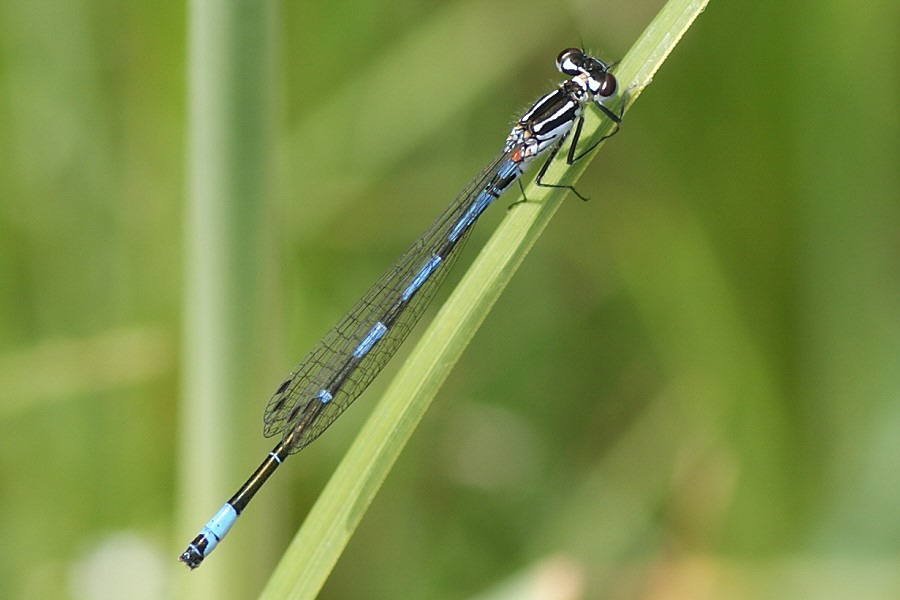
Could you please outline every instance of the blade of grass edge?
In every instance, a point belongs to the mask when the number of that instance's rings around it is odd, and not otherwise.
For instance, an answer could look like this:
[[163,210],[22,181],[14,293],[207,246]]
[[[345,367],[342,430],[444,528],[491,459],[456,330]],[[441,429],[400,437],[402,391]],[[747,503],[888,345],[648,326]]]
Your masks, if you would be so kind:
[[[511,210],[444,305],[390,385],[319,498],[270,579],[261,597],[268,600],[314,598],[320,590],[374,496],[441,385],[527,253],[559,206],[566,189],[539,187],[532,182],[526,189],[527,202],[521,203]],[[616,70],[626,109],[650,82],[653,75],[696,18],[706,7],[708,0],[670,0],[643,33]],[[562,151],[547,174],[547,180],[573,184],[593,157],[588,157],[567,168]],[[610,130],[609,123],[590,112],[585,123],[583,144]]]

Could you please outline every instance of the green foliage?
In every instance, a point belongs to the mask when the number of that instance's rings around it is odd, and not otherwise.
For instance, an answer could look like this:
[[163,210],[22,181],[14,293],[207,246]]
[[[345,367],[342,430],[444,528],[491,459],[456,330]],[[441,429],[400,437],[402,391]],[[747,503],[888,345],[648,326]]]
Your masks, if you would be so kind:
[[[526,204],[484,215],[456,269],[462,275],[480,249],[494,258],[507,234],[532,240],[558,205],[556,214],[477,332],[442,386],[321,590],[321,598],[520,598],[541,584],[571,597],[642,598],[664,594],[724,598],[894,598],[898,596],[897,449],[900,336],[898,122],[899,26],[895,2],[817,4],[712,2],[628,113],[622,129],[581,172],[576,186],[591,202],[551,200],[530,187]],[[407,436],[356,437],[386,385],[424,357],[403,354],[328,433],[281,469],[206,565],[190,574],[176,563],[183,545],[273,445],[258,435],[264,402],[285,373],[500,146],[514,116],[559,79],[551,62],[561,48],[582,43],[608,60],[622,56],[661,7],[661,3],[556,3],[521,1],[286,3],[249,22],[252,3],[238,5],[237,33],[258,31],[217,59],[271,67],[237,89],[263,103],[234,124],[229,149],[265,159],[217,177],[242,206],[225,223],[231,253],[202,275],[230,278],[215,331],[229,346],[197,348],[185,300],[199,273],[184,266],[200,237],[187,215],[189,123],[188,89],[189,17],[180,4],[5,2],[0,9],[0,516],[1,598],[256,597],[349,446]],[[221,351],[227,377],[212,391],[192,369]],[[500,288],[455,294],[455,306],[484,301]],[[365,492],[346,510],[348,531],[369,502]],[[618,74],[629,81],[647,64],[623,60]],[[191,404],[199,393],[213,396],[215,410]]]

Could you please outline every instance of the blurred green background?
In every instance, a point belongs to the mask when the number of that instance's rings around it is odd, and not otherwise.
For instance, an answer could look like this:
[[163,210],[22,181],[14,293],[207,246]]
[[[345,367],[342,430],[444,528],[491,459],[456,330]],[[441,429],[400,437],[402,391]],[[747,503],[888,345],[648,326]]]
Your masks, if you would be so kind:
[[[900,5],[895,2],[711,2],[578,184],[588,203],[569,197],[455,369],[373,504],[320,596],[326,598],[888,599],[900,597],[900,73]],[[234,254],[216,267],[239,282],[211,341],[197,342],[205,310],[192,291],[208,273],[189,256],[207,240],[189,206],[189,85],[207,74],[189,71],[189,34],[203,29],[180,3],[79,1],[50,3],[13,0],[0,7],[0,598],[248,598],[256,595],[403,355],[336,425],[277,474],[207,564],[190,575],[175,559],[188,541],[273,445],[259,435],[265,400],[287,372],[499,148],[515,116],[560,79],[552,62],[561,48],[583,44],[611,61],[625,53],[663,2],[395,1],[270,3],[264,22],[247,22],[270,68],[260,73],[264,119],[242,123],[250,144],[266,143],[247,190],[222,183],[228,195],[244,197]],[[210,387],[194,374],[220,340],[238,342],[220,391],[240,399],[212,414],[185,399]],[[495,207],[478,225],[447,287],[451,287],[505,212]]]

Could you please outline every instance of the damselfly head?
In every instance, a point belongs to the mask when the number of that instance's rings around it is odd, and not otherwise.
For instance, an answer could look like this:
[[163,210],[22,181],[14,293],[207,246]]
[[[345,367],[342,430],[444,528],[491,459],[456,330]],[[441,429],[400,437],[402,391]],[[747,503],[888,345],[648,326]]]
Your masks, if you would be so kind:
[[569,48],[562,51],[557,58],[557,67],[562,73],[572,76],[574,80],[593,95],[608,98],[615,93],[617,86],[616,78],[609,71],[609,66],[600,60],[586,54],[581,48]]

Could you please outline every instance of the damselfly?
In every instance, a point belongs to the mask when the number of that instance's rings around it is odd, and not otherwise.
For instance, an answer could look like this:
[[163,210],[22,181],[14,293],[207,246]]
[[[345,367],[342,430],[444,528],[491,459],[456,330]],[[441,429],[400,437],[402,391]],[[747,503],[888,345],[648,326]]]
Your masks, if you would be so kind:
[[576,48],[568,48],[557,57],[557,68],[570,78],[536,101],[513,127],[500,154],[464,189],[441,215],[383,275],[365,295],[312,350],[277,388],[267,405],[264,421],[265,436],[281,435],[281,439],[246,482],[210,520],[179,558],[193,570],[211,553],[258,490],[284,460],[316,439],[363,391],[388,362],[418,320],[454,262],[475,221],[487,207],[515,182],[538,155],[552,149],[536,177],[538,185],[560,187],[541,182],[547,168],[574,126],[566,161],[571,165],[596,146],[597,142],[578,154],[577,146],[584,121],[584,107],[591,102],[618,126],[621,117],[602,104],[616,93],[617,83],[608,65]]

